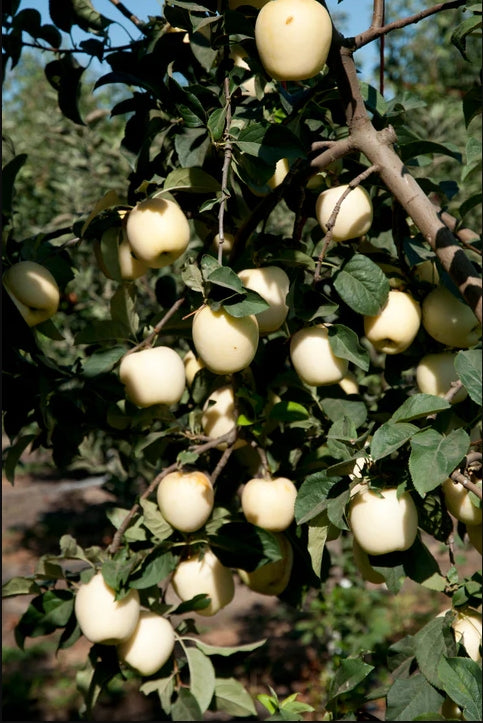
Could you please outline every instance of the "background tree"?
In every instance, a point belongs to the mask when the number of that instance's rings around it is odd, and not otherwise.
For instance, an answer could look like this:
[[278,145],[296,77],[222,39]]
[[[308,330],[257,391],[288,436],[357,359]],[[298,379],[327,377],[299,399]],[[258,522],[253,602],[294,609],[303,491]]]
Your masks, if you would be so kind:
[[[255,30],[258,7],[171,0],[160,17],[139,18],[123,5],[113,3],[137,36],[116,48],[110,37],[111,22],[86,1],[50,2],[50,22],[13,2],[3,8],[5,77],[9,80],[24,63],[26,44],[45,50],[44,76],[56,94],[59,110],[53,126],[35,71],[9,90],[18,124],[7,120],[3,205],[4,431],[10,441],[4,452],[4,471],[11,483],[24,450],[50,449],[57,470],[101,471],[119,503],[110,513],[112,539],[83,549],[68,532],[61,537],[57,553],[43,556],[34,574],[6,582],[4,595],[34,595],[16,629],[19,646],[29,637],[60,632],[59,647],[69,647],[83,634],[93,643],[80,682],[88,718],[104,685],[136,677],[144,694],[157,694],[163,714],[174,720],[201,720],[209,709],[237,717],[257,717],[255,704],[240,682],[219,672],[218,657],[255,650],[259,643],[236,650],[207,646],[199,637],[197,623],[233,599],[235,575],[246,584],[267,586],[267,571],[281,567],[283,576],[264,591],[301,610],[315,602],[315,614],[328,614],[336,569],[331,543],[338,539],[344,565],[362,591],[369,579],[397,595],[406,578],[448,598],[448,612],[387,648],[384,664],[374,649],[343,647],[319,714],[325,719],[352,719],[373,694],[371,684],[384,666],[386,720],[440,719],[454,703],[466,718],[478,719],[481,703],[481,573],[459,573],[453,543],[477,546],[481,527],[481,243],[470,224],[479,220],[475,171],[479,163],[474,38],[481,25],[481,11],[457,0],[384,18],[384,3],[375,1],[371,26],[355,38],[345,38],[334,23],[326,63],[308,78],[275,80],[266,71]],[[437,29],[434,46],[443,45],[440,73],[425,80],[399,71],[396,39],[416,24]],[[358,81],[355,62],[358,49],[384,38],[390,48],[387,65],[382,61],[379,88]],[[277,325],[263,330],[262,316],[276,301],[240,271],[267,268],[281,277]],[[260,696],[273,720],[301,718],[312,711],[292,698],[281,703],[276,696]],[[448,116],[461,119],[433,134],[448,88],[454,89],[449,56],[463,68]],[[148,667],[144,636],[161,635],[165,656]],[[86,58],[102,58],[110,68],[89,90]],[[448,546],[447,565],[442,570],[425,543],[426,535]],[[24,137],[32,118],[46,142],[39,153]],[[225,428],[212,433],[210,425],[223,391]],[[425,386],[420,365],[429,355],[438,385]],[[410,35],[415,66],[431,64],[419,51],[418,32]],[[197,578],[199,566],[208,566],[216,584],[205,589]],[[118,600],[133,613],[115,626]],[[178,512],[184,489],[204,489],[198,506],[190,491]],[[327,213],[327,192],[341,191]],[[386,72],[394,97],[381,93]],[[45,300],[34,293],[41,281],[48,290]],[[166,237],[150,232],[165,223]],[[199,365],[188,374],[189,354]],[[73,41],[77,27],[88,37]],[[244,66],[232,52],[243,50]],[[28,152],[40,162],[29,166]]]

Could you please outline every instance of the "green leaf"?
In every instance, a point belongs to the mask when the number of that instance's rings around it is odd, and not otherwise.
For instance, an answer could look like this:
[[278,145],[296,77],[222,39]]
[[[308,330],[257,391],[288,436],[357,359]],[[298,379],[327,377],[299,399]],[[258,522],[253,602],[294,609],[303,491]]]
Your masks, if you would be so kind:
[[187,128],[181,133],[175,136],[175,148],[178,155],[180,165],[184,167],[190,167],[194,166],[199,167],[203,165],[206,155],[211,145],[211,140],[205,128]]
[[207,275],[205,275],[206,280],[212,283],[229,289],[238,294],[242,294],[244,290],[242,282],[238,275],[229,267],[220,265],[215,268]]
[[358,335],[351,329],[341,324],[333,324],[328,327],[329,341],[331,349],[335,356],[348,360],[361,368],[365,371],[369,370],[370,360],[368,351],[360,343]]
[[455,469],[467,453],[470,442],[468,434],[462,428],[451,431],[446,437],[433,429],[425,429],[412,436],[410,441],[411,449],[409,461],[409,469],[414,486],[422,498],[426,493],[440,485]]
[[15,470],[23,454],[27,448],[36,437],[34,434],[27,434],[19,437],[14,444],[4,450],[4,455],[3,468],[7,479],[13,486],[15,479]]
[[440,687],[440,681],[438,671],[438,664],[441,658],[456,655],[456,647],[454,639],[449,629],[444,620],[444,616],[432,618],[423,628],[418,631],[414,637],[416,659],[418,663],[420,670],[429,682],[436,687]]
[[199,706],[202,713],[206,711],[212,700],[215,690],[215,671],[211,661],[199,648],[189,647],[186,651],[190,677],[190,691],[195,698]]
[[167,577],[176,567],[177,559],[170,551],[161,552],[155,549],[152,553],[147,556],[142,565],[141,570],[132,575],[129,582],[130,587],[138,589],[145,589],[149,587],[157,585]]
[[2,167],[2,212],[4,216],[10,216],[13,210],[13,201],[15,180],[18,173],[25,163],[28,157],[27,154],[20,154],[16,156]]
[[481,406],[483,402],[482,397],[482,355],[481,350],[460,350],[456,355],[454,365],[459,378],[467,390],[469,395],[474,402]]
[[239,653],[248,653],[266,644],[266,639],[261,640],[237,646],[221,646],[209,644],[197,638],[193,639],[199,649],[206,655],[217,655],[227,657]]
[[356,429],[365,423],[368,412],[364,402],[355,401],[342,398],[331,398],[327,397],[322,399],[321,405],[324,412],[332,422],[336,422],[345,416],[351,419]]
[[407,400],[393,413],[389,421],[392,422],[407,422],[417,418],[426,417],[431,414],[435,414],[451,407],[450,403],[446,400],[438,396],[429,394],[419,393],[405,399]]
[[339,295],[348,306],[358,313],[365,315],[376,315],[385,304],[390,289],[389,281],[379,266],[367,257],[356,253],[335,275],[334,286]]
[[463,710],[464,718],[470,721],[482,721],[482,689],[481,666],[471,659],[460,657],[452,657],[450,658],[441,658],[438,667],[438,674],[441,685],[449,697]]
[[307,477],[299,488],[295,502],[295,518],[298,526],[312,519],[321,512],[326,509],[328,495],[333,487],[342,478],[338,477],[328,477],[326,471],[322,470]]
[[210,115],[208,119],[207,126],[211,136],[212,140],[215,142],[219,141],[222,137],[225,129],[227,107],[215,109]]
[[245,289],[243,295],[236,296],[234,300],[227,299],[223,303],[223,308],[227,313],[236,318],[240,318],[246,316],[255,315],[264,311],[270,306],[256,291]]
[[444,698],[426,679],[422,674],[416,674],[408,678],[397,678],[389,689],[387,696],[387,702],[386,719],[393,721],[413,721],[418,715],[422,715],[430,711],[438,711],[443,702]]
[[203,716],[195,697],[188,689],[181,687],[178,692],[178,696],[171,708],[171,716],[173,721],[199,721],[203,720]]
[[471,17],[467,18],[455,28],[451,37],[451,41],[459,51],[464,59],[468,61],[470,60],[466,51],[466,42],[469,35],[479,34],[481,36],[480,30],[482,25],[481,12],[481,8],[479,14],[478,11]]
[[74,606],[74,594],[68,590],[50,590],[36,597],[31,601],[27,610],[22,616],[17,626],[15,633],[17,644],[23,649],[24,641],[26,637],[37,637],[50,634],[59,628],[65,627],[73,612]]
[[152,533],[156,540],[162,541],[169,537],[172,533],[173,529],[163,517],[156,503],[146,499],[140,499],[140,504],[143,510],[143,523],[148,530]]
[[81,78],[85,68],[79,64],[75,58],[69,54],[65,54],[61,58],[49,62],[45,67],[45,74],[50,85],[57,91],[59,108],[65,117],[79,125],[85,125],[80,113],[79,106],[81,82]]
[[282,401],[276,403],[270,410],[268,417],[270,420],[274,420],[280,422],[286,422],[288,423],[308,419],[310,415],[307,409],[300,403],[292,401]]
[[136,310],[136,290],[134,285],[127,285],[123,284],[118,286],[110,301],[110,310],[113,323],[119,323],[129,330],[132,335],[136,335],[139,324],[139,317]]
[[374,666],[368,664],[357,658],[348,658],[342,660],[340,666],[336,671],[329,688],[329,701],[333,701],[335,698],[345,694],[353,690],[374,670]]
[[5,598],[20,595],[36,595],[40,593],[40,589],[36,582],[31,578],[19,576],[14,576],[2,584],[2,598]]
[[417,140],[401,145],[401,154],[402,160],[406,162],[421,155],[445,155],[454,158],[460,162],[462,161],[461,152],[452,144],[443,145],[432,141],[422,140]]
[[84,377],[91,378],[106,373],[112,370],[122,356],[126,353],[125,347],[115,346],[108,349],[95,352],[84,361],[82,371]]
[[129,340],[130,336],[129,329],[123,323],[105,320],[91,320],[88,326],[76,334],[74,340],[74,344],[92,344],[112,341]]
[[409,423],[401,422],[386,422],[379,427],[375,432],[372,438],[371,445],[371,456],[375,461],[387,456],[409,441],[414,434],[420,431],[418,426]]
[[184,190],[185,192],[200,193],[216,193],[221,189],[221,185],[215,178],[199,167],[188,167],[186,168],[177,168],[169,173],[163,185],[163,191]]
[[216,710],[224,711],[229,715],[236,717],[256,716],[257,714],[253,700],[247,691],[239,681],[232,677],[221,679],[217,678],[215,684],[215,692]]
[[307,547],[310,557],[313,571],[317,577],[320,577],[324,550],[328,532],[328,517],[325,511],[311,518],[308,523],[308,536]]

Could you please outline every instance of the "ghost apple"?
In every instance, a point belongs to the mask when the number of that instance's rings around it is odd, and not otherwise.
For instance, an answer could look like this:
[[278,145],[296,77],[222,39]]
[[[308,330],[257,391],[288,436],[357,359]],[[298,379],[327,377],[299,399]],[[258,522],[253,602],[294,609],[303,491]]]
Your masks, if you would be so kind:
[[287,478],[283,477],[268,478],[254,477],[244,485],[241,496],[241,504],[243,513],[247,521],[255,525],[271,531],[282,531],[288,528],[294,518],[294,505],[297,494],[297,490],[293,482]]
[[252,590],[261,594],[268,595],[279,595],[284,591],[288,584],[293,566],[293,549],[291,543],[285,535],[281,533],[275,533],[280,552],[282,556],[279,560],[267,562],[254,570],[250,571],[242,569],[237,570],[241,580]]
[[86,583],[80,584],[75,597],[74,609],[78,624],[84,636],[92,643],[100,643],[106,645],[116,645],[130,637],[134,631],[138,622],[140,611],[139,593],[133,588],[122,599],[115,600],[115,591],[107,585],[100,570]]
[[214,491],[211,481],[207,475],[200,471],[175,471],[166,475],[159,484],[157,490],[157,502],[164,519],[173,527],[178,530],[187,533],[200,529],[206,522],[211,514],[214,504]]
[[[468,489],[458,482],[454,482],[449,476],[442,484],[442,490],[446,506],[449,512],[458,520],[468,525],[480,525],[482,521],[482,512],[481,507],[477,507],[472,501]],[[481,489],[481,481],[479,485]]]
[[207,304],[198,309],[194,316],[192,326],[192,339],[199,357],[209,370],[216,374],[228,374],[243,370],[251,363],[257,350],[259,339],[259,332],[258,323],[255,316],[233,317],[223,309],[216,311],[212,310]]
[[30,328],[50,319],[57,311],[60,299],[59,287],[53,275],[45,266],[33,261],[27,260],[15,263],[7,269],[3,275],[2,281],[6,291]]
[[141,610],[137,624],[131,636],[117,646],[118,658],[143,676],[150,676],[157,672],[167,661],[173,652],[175,641],[175,635],[173,627],[167,618],[148,610]]
[[255,25],[255,40],[260,59],[268,75],[276,80],[289,81],[298,81],[312,78],[322,70],[326,62],[332,39],[332,24],[328,11],[316,0],[271,0],[259,10]]
[[313,386],[329,385],[340,382],[345,376],[348,370],[348,360],[338,357],[334,354],[330,345],[327,327],[322,324],[302,328],[293,334],[290,343],[290,359],[297,374],[304,383]]
[[402,353],[412,344],[418,332],[421,321],[421,309],[419,304],[409,292],[391,289],[385,304],[378,314],[372,316],[364,315],[364,329],[365,335],[377,351],[391,355]]
[[160,268],[171,264],[182,255],[187,248],[190,237],[190,229],[188,221],[184,213],[178,204],[171,200],[158,197],[153,197],[139,202],[127,215],[126,230],[127,239],[135,257],[151,268]]
[[471,308],[458,298],[447,288],[443,286],[438,286],[427,294],[422,303],[422,324],[427,333],[434,339],[447,347],[467,348],[476,344],[481,336],[481,327]]
[[397,551],[407,550],[415,542],[418,526],[418,515],[416,506],[409,492],[403,492],[398,499],[396,488],[386,489],[376,492],[367,488],[359,491],[350,499],[348,510],[349,525],[356,541],[367,554],[374,555],[379,555]]
[[192,350],[189,350],[183,358],[183,361],[185,369],[186,383],[191,386],[197,373],[201,370],[204,366],[203,362],[196,356]]
[[179,563],[172,577],[172,585],[175,592],[182,601],[187,601],[200,594],[206,594],[211,598],[208,607],[195,611],[200,615],[211,616],[230,603],[234,596],[234,580],[232,571],[221,563],[212,550],[208,549],[202,555],[194,554]]
[[260,334],[266,334],[278,330],[286,319],[289,309],[285,301],[289,290],[290,281],[285,271],[278,266],[268,266],[264,267],[244,269],[237,274],[246,288],[258,292],[269,305],[269,308],[256,315]]
[[[227,232],[223,232],[223,238],[222,249],[223,253],[230,253],[233,248],[234,242],[234,234]],[[220,242],[220,235],[218,232],[213,239],[213,250],[217,253]]]
[[[430,353],[422,357],[416,368],[416,381],[420,392],[443,397],[450,390],[452,383],[459,380],[454,364],[456,354],[448,350],[437,353]],[[463,401],[467,396],[467,390],[462,386],[455,395],[451,398],[451,403],[457,403]]]
[[[332,240],[336,242],[342,242],[364,235],[371,226],[373,218],[373,205],[368,193],[362,186],[355,186],[341,202],[332,231]],[[316,217],[324,232],[327,233],[329,220],[342,195],[347,191],[348,184],[332,187],[321,192],[316,201]]]
[[185,369],[183,361],[177,352],[169,347],[159,346],[129,353],[122,358],[119,369],[119,376],[121,381],[125,386],[126,394],[130,401],[140,407],[146,407],[158,404],[172,405],[179,402],[185,389],[186,383]]

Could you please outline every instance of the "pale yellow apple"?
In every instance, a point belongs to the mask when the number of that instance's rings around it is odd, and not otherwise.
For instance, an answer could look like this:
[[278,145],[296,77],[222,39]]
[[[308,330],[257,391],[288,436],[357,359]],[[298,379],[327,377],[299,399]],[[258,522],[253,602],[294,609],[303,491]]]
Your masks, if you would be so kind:
[[[456,354],[450,350],[437,353],[430,353],[422,357],[416,368],[416,382],[420,392],[444,397],[450,389],[452,383],[459,380],[454,364]],[[462,386],[455,395],[451,398],[451,403],[458,403],[464,400],[467,396],[467,390]]]
[[481,613],[471,608],[467,608],[457,612],[457,616],[453,623],[453,627],[455,634],[456,641],[463,644],[470,658],[476,662],[481,661],[481,655],[480,651],[482,640],[482,617]]
[[347,395],[358,394],[359,392],[359,385],[355,374],[349,371],[338,383],[341,388]]
[[269,304],[269,308],[256,315],[260,334],[264,335],[279,329],[286,319],[289,309],[286,303],[286,299],[289,289],[290,281],[285,271],[279,267],[271,265],[264,267],[244,269],[237,274],[245,287],[258,293]]
[[241,579],[250,589],[261,594],[268,595],[280,595],[287,587],[290,577],[293,565],[293,549],[291,544],[287,537],[282,533],[273,533],[276,535],[280,553],[283,556],[278,560],[268,562],[252,571],[248,571],[243,569],[238,569],[238,573]]
[[75,596],[74,611],[80,628],[84,636],[92,643],[100,643],[106,645],[116,645],[130,637],[134,631],[138,622],[140,611],[140,603],[138,591],[132,588],[122,599],[115,600],[115,591],[107,585],[100,570],[86,583],[80,585]]
[[150,676],[157,672],[167,661],[173,652],[175,641],[175,635],[173,627],[167,618],[148,610],[141,610],[138,622],[134,631],[128,639],[118,645],[117,650],[119,659],[143,676]]
[[483,541],[482,536],[482,523],[474,525],[466,525],[466,529],[468,536],[470,542],[480,555],[482,554],[482,545]]
[[233,317],[222,309],[214,311],[207,304],[198,309],[193,318],[192,327],[192,337],[195,348],[200,358],[209,370],[216,374],[228,374],[243,370],[249,366],[254,357],[258,347],[259,333],[258,323],[255,316]]
[[247,521],[252,524],[271,531],[282,531],[288,528],[294,519],[294,508],[297,490],[294,484],[290,479],[283,477],[266,478],[256,477],[251,479],[244,485],[241,495],[241,504],[243,513]]
[[[442,490],[446,506],[451,514],[458,520],[468,525],[480,525],[482,522],[482,511],[480,507],[476,507],[472,502],[468,490],[461,484],[448,477],[442,484]],[[481,490],[481,481],[479,485]]]
[[127,239],[134,255],[139,260],[143,261],[149,268],[160,268],[171,264],[182,255],[187,248],[190,238],[190,227],[186,216],[178,204],[171,200],[158,197],[153,197],[139,202],[129,213],[127,217],[126,228]]
[[365,335],[377,351],[391,355],[402,353],[412,344],[419,330],[421,321],[421,309],[420,305],[409,292],[391,289],[385,304],[378,314],[373,316],[364,316],[364,329]]
[[183,361],[176,351],[166,346],[158,346],[151,348],[144,349],[127,354],[122,358],[119,368],[119,376],[121,381],[125,386],[126,395],[130,401],[140,407],[146,407],[158,404],[172,405],[178,403],[185,389],[186,383],[185,369]]
[[232,431],[236,427],[235,399],[233,387],[230,385],[224,385],[214,390],[208,397],[204,403],[201,421],[201,425],[206,436],[215,439]]
[[161,513],[166,521],[175,529],[187,533],[200,529],[206,522],[210,516],[214,505],[214,491],[210,478],[203,472],[195,470],[193,471],[175,471],[166,475],[159,484],[157,490],[157,500]]
[[[244,48],[240,45],[236,45],[231,48],[229,56],[233,61],[235,66],[243,68],[246,70],[251,71],[251,69],[245,59],[248,55]],[[243,82],[241,86],[243,92],[249,96],[254,97],[256,96],[255,83],[255,78],[252,76]]]
[[[234,243],[234,234],[227,232],[223,232],[223,238],[222,249],[223,253],[229,253],[232,251]],[[218,232],[213,239],[213,250],[217,253],[220,242],[220,235]]]
[[15,263],[4,272],[2,281],[6,291],[29,327],[35,326],[49,319],[57,312],[60,299],[59,287],[52,273],[45,266],[33,261],[27,260]]
[[[119,228],[111,228],[104,231],[103,238],[111,236],[118,246],[118,259],[120,278],[125,281],[131,281],[145,275],[149,269],[148,265],[134,256],[124,231]],[[94,243],[94,252],[100,269],[107,278],[113,279],[114,277],[108,267],[102,253],[102,244],[96,240]]]
[[374,555],[379,555],[397,551],[407,550],[415,542],[418,526],[418,515],[416,506],[410,494],[406,491],[398,498],[396,488],[385,489],[377,493],[367,488],[358,492],[350,500],[348,510],[349,525],[356,541],[367,554]]
[[381,584],[385,582],[385,579],[383,575],[373,568],[369,560],[368,553],[364,551],[354,537],[352,551],[355,564],[363,579],[374,584]]
[[426,259],[426,260],[414,266],[413,271],[415,277],[418,281],[425,282],[434,286],[438,285],[440,280],[439,273],[435,262],[430,259]]
[[197,373],[201,370],[204,366],[203,362],[196,356],[192,350],[189,350],[183,358],[184,368],[185,366],[186,383],[191,386]]
[[258,186],[250,185],[250,189],[257,197],[263,197],[267,195],[281,184],[287,175],[290,169],[289,163],[287,158],[281,158],[276,162],[274,174],[272,175],[264,185]]
[[208,549],[201,555],[195,554],[179,563],[172,577],[172,585],[175,592],[182,601],[187,601],[200,594],[207,594],[210,598],[210,604],[205,608],[195,611],[200,615],[211,616],[230,603],[235,595],[234,580],[232,571],[221,563],[212,550]]
[[259,10],[255,25],[255,40],[260,59],[267,74],[276,80],[287,81],[299,81],[314,77],[322,70],[326,62],[332,39],[332,25],[329,13],[318,0],[271,0]]
[[322,324],[302,328],[295,332],[291,338],[289,354],[293,366],[300,379],[305,383],[312,386],[320,386],[338,383],[344,378],[348,370],[348,360],[338,357],[334,354],[330,345],[327,327]]
[[422,324],[427,333],[434,339],[448,347],[467,348],[476,344],[481,336],[481,327],[471,308],[453,294],[450,290],[443,286],[438,286],[425,297],[422,303]]
[[[336,242],[343,242],[364,235],[371,226],[373,218],[373,207],[371,199],[366,189],[360,186],[355,186],[342,201],[332,230],[332,240]],[[323,231],[327,233],[329,220],[340,199],[347,189],[348,184],[332,187],[321,192],[317,198],[315,210],[317,219]]]

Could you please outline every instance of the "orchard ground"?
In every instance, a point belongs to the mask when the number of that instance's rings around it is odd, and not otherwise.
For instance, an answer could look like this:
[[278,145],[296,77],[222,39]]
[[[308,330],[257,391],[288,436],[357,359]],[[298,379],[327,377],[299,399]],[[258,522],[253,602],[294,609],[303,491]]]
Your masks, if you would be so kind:
[[[296,621],[301,617],[277,598],[252,592],[237,580],[235,597],[232,603],[211,618],[197,618],[197,626],[203,640],[214,645],[237,645],[267,638],[266,644],[245,657],[228,657],[223,675],[239,677],[254,696],[269,692],[268,685],[276,691],[280,699],[297,691],[300,700],[314,706],[315,712],[305,714],[305,720],[321,720],[323,715],[324,689],[324,672],[331,657],[326,645],[305,644],[296,633]],[[58,540],[62,534],[70,534],[83,546],[109,543],[113,528],[106,516],[106,510],[115,504],[115,498],[102,489],[102,477],[58,479],[49,467],[26,466],[33,471],[18,476],[13,487],[2,478],[3,582],[14,576],[32,574],[39,556],[47,553],[58,554]],[[14,626],[29,604],[28,595],[4,599],[2,625],[3,647],[3,720],[61,721],[79,719],[78,710],[81,700],[76,690],[75,675],[84,664],[90,645],[82,636],[72,647],[55,654],[57,635],[27,639],[24,653],[15,645]],[[388,605],[396,605],[391,642],[408,633],[415,632],[435,613],[448,605],[444,596],[425,590],[408,579],[396,599],[387,593]],[[112,685],[100,698],[95,708],[95,720],[160,720],[156,697],[139,694],[135,680],[126,684]],[[471,573],[481,565],[481,557],[470,545],[467,550],[457,549],[461,574]],[[424,537],[445,572],[450,564],[443,545]],[[381,701],[373,701],[369,712],[383,720],[384,710]],[[207,712],[205,720],[231,720],[227,715]],[[260,718],[268,717],[268,713],[257,703]],[[340,574],[330,584],[345,584]],[[368,583],[368,589],[382,589]],[[331,551],[339,543],[329,543]]]

